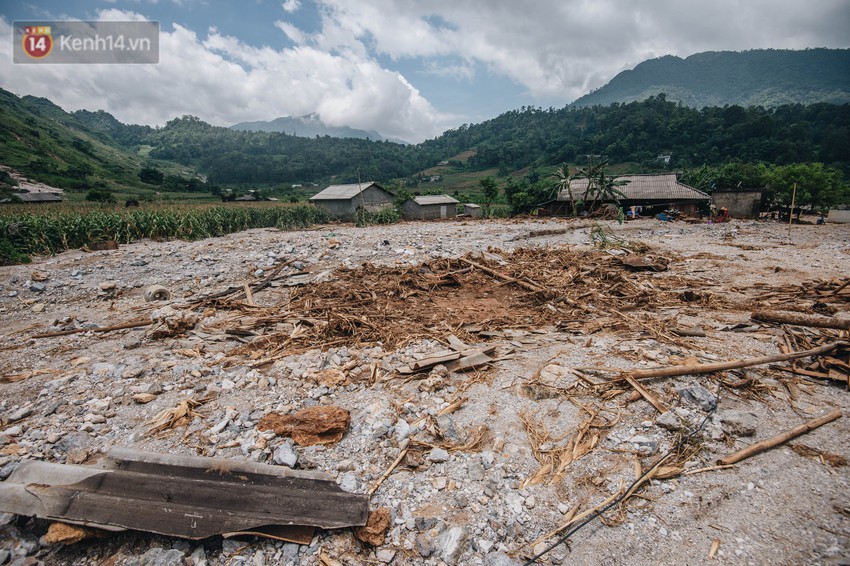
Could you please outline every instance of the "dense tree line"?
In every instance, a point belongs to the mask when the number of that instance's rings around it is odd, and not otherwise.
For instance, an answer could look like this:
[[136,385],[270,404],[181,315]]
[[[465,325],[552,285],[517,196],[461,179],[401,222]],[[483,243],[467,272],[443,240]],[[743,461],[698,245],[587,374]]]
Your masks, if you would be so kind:
[[492,120],[448,131],[439,138],[421,144],[428,154],[439,148],[448,155],[473,147],[477,147],[477,154],[470,160],[473,166],[481,168],[503,166],[511,169],[568,162],[581,162],[587,155],[603,155],[613,163],[634,162],[650,167],[659,165],[658,155],[671,155],[669,166],[677,168],[734,161],[785,164],[800,162],[821,162],[846,168],[850,160],[850,105],[815,104],[810,106],[790,105],[772,109],[732,106],[695,109],[676,104],[659,95],[640,102],[613,104],[607,107],[547,109],[528,107],[506,113]]
[[[817,104],[808,106],[796,104],[772,109],[731,106],[696,109],[675,104],[661,95],[643,101],[604,107],[548,109],[524,107],[476,125],[464,125],[418,145],[402,145],[391,142],[329,137],[303,138],[275,132],[247,132],[212,126],[192,116],[180,117],[157,129],[129,126],[126,132],[98,112],[77,119],[91,119],[88,127],[107,126],[110,135],[125,142],[142,143],[153,147],[149,157],[174,161],[197,168],[216,183],[295,183],[328,181],[353,182],[358,178],[381,181],[408,177],[470,148],[478,150],[465,165],[477,171],[498,166],[503,173],[527,167],[583,162],[588,156],[603,155],[612,163],[633,162],[645,168],[681,168],[737,162],[779,164],[821,162],[846,171],[850,168],[850,105]],[[670,155],[669,163],[663,164],[658,159],[659,155]]]

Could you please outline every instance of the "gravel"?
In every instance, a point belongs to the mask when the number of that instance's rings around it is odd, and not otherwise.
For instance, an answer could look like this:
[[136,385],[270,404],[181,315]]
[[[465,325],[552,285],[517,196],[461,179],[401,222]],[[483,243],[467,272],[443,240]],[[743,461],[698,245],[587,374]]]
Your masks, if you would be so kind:
[[[115,445],[157,452],[221,457],[325,472],[349,492],[366,493],[406,446],[409,458],[372,494],[370,508],[389,507],[392,521],[383,545],[374,548],[357,543],[348,530],[321,531],[305,546],[264,539],[187,541],[145,533],[127,533],[68,547],[46,548],[37,543],[48,523],[19,517],[0,523],[0,564],[21,560],[92,565],[114,558],[114,564],[290,564],[319,565],[322,554],[344,563],[521,565],[538,537],[557,528],[578,504],[583,513],[635,479],[637,461],[643,471],[674,445],[680,431],[693,431],[710,415],[683,467],[695,471],[752,442],[760,441],[835,407],[850,408],[845,389],[799,381],[789,390],[787,376],[763,367],[747,370],[760,386],[752,396],[721,387],[713,375],[687,376],[644,382],[670,410],[662,415],[644,400],[626,404],[623,395],[608,401],[594,450],[573,462],[556,481],[528,482],[540,468],[521,416],[547,428],[544,455],[567,447],[596,397],[566,397],[577,378],[569,368],[669,366],[689,357],[714,361],[776,353],[781,339],[773,328],[756,325],[752,333],[722,330],[749,321],[747,313],[711,303],[683,303],[648,314],[708,331],[687,349],[660,341],[640,329],[603,328],[589,336],[554,328],[519,328],[516,334],[490,342],[512,352],[479,374],[451,374],[445,368],[416,378],[369,382],[372,363],[387,377],[400,365],[447,348],[434,340],[413,338],[397,350],[385,350],[381,344],[330,347],[286,354],[260,369],[230,352],[242,342],[207,331],[225,316],[221,311],[198,312],[195,333],[157,337],[144,328],[33,339],[31,334],[112,324],[153,316],[166,321],[173,307],[190,298],[263,278],[279,260],[328,278],[336,267],[417,265],[430,259],[522,247],[567,245],[589,249],[589,221],[531,220],[413,223],[367,228],[333,225],[306,231],[255,230],[199,242],[142,242],[103,252],[74,251],[36,260],[34,265],[0,267],[3,375],[28,377],[0,385],[0,479],[6,478],[23,458],[65,463],[91,463]],[[846,501],[850,480],[844,471],[781,447],[728,469],[651,481],[642,493],[647,499],[606,514],[606,526],[597,520],[547,556],[550,564],[704,564],[715,538],[720,541],[719,564],[834,563],[849,559]],[[744,301],[750,288],[792,285],[811,278],[847,277],[850,229],[837,225],[796,227],[789,241],[786,226],[744,221],[721,225],[664,224],[644,219],[611,228],[620,237],[652,245],[655,254],[671,258],[670,270],[651,277],[687,276],[705,284],[694,292]],[[266,412],[286,413],[315,405],[336,405],[351,411],[351,426],[341,442],[304,448],[255,426]],[[211,396],[185,428],[152,436],[146,423],[184,399]],[[850,459],[848,419],[841,419],[798,440],[818,449]],[[254,295],[258,304],[268,306],[285,302],[290,288],[274,285]],[[162,285],[172,292],[172,300],[147,303],[142,295],[150,285]],[[452,451],[482,425],[488,430],[481,447]],[[540,370],[541,379],[562,389],[523,390],[521,386]],[[350,366],[347,383],[324,379]],[[463,396],[467,400],[451,414],[438,413]],[[45,282],[30,281],[34,270],[47,275]],[[570,230],[538,237],[535,232]]]

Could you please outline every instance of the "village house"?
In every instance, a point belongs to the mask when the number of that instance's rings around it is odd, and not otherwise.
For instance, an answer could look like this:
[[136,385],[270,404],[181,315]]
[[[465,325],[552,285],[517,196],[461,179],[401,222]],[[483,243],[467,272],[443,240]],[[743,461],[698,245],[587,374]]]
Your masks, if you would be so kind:
[[409,220],[423,220],[453,218],[457,216],[457,205],[459,201],[447,195],[429,195],[425,196],[418,196],[403,203],[402,210],[404,217]]
[[392,205],[394,195],[375,182],[366,182],[358,184],[331,185],[309,199],[315,206],[325,209],[333,218],[351,220],[355,218],[357,209],[361,207],[367,210],[375,210]]
[[[686,216],[696,216],[701,206],[707,206],[711,198],[708,194],[680,182],[674,173],[668,174],[644,174],[628,175],[616,177],[616,181],[628,181],[625,185],[614,187],[625,196],[619,198],[619,206],[627,209],[632,206],[642,207],[644,215],[650,215],[668,209],[676,209]],[[563,216],[571,214],[569,192],[565,190],[559,193],[556,199],[540,204],[539,214],[553,216]],[[571,186],[573,197],[578,200],[582,198],[588,186],[588,179],[573,179]],[[603,204],[616,204],[613,199],[599,201]]]

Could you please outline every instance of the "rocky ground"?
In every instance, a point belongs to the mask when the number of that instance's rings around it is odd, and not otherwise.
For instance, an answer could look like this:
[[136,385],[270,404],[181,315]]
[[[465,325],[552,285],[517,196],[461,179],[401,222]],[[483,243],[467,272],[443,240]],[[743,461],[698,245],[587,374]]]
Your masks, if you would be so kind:
[[[73,251],[0,270],[0,479],[7,479],[22,459],[92,464],[113,446],[250,461],[329,473],[346,491],[371,494],[370,509],[389,508],[391,522],[381,545],[363,544],[348,530],[319,531],[308,546],[257,538],[192,541],[134,531],[69,545],[43,543],[48,522],[0,513],[0,564],[486,564],[522,564],[558,538],[545,534],[619,493],[673,449],[665,471],[538,560],[542,564],[850,564],[849,418],[842,418],[781,446],[730,467],[715,468],[717,459],[833,410],[850,411],[847,385],[788,373],[786,363],[644,381],[666,412],[662,413],[603,368],[638,369],[749,358],[779,353],[783,347],[835,340],[848,331],[783,327],[749,320],[756,306],[850,319],[844,293],[813,299],[803,289],[848,279],[850,228],[841,225],[793,226],[742,220],[720,225],[663,223],[649,218],[595,230],[589,221],[543,220],[453,221],[360,228],[335,224],[297,232],[256,230],[198,242],[142,242],[103,252]],[[262,416],[324,405],[350,410],[351,423],[340,442],[306,447],[257,426]],[[567,301],[476,272],[455,276],[457,285],[426,291],[402,288],[408,278],[439,276],[440,262],[466,255],[522,280],[554,286],[569,277]],[[460,374],[439,365],[409,376],[404,367],[450,346],[450,334],[490,354],[491,364]],[[382,326],[346,314],[339,304],[369,302],[369,294],[389,293]],[[157,324],[121,330],[32,338],[42,333],[91,328],[184,316],[185,325],[177,330]],[[153,435],[152,420],[189,398],[198,401],[197,414]],[[349,323],[347,332],[304,314],[323,301],[322,288],[334,293],[335,318]],[[201,299],[207,294],[268,279],[271,284],[249,298]],[[665,270],[632,272],[616,262],[637,250],[665,266]],[[145,301],[145,290],[160,284],[172,294],[168,300]],[[378,481],[402,451],[407,454],[384,482]],[[360,279],[366,289],[339,295]],[[513,251],[543,248],[547,255]],[[517,261],[536,270],[514,271]]]

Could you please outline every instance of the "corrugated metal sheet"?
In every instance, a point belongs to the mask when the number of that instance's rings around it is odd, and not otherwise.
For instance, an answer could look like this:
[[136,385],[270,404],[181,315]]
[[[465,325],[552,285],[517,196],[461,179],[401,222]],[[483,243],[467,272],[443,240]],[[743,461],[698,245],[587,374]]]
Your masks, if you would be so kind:
[[64,465],[31,460],[22,462],[7,480],[0,482],[0,511],[22,515],[96,526],[112,530],[131,529],[196,539],[206,538],[214,535],[247,532],[276,536],[273,532],[263,532],[264,528],[294,525],[306,527],[336,528],[365,525],[368,517],[369,496],[344,492],[329,476],[249,462],[151,453],[124,449],[114,449],[96,466]]
[[459,201],[447,195],[428,195],[424,196],[418,196],[413,199],[419,206],[442,204],[457,204]]
[[[645,175],[630,175],[617,177],[616,180],[630,181],[626,185],[615,187],[626,196],[622,200],[653,201],[667,201],[710,200],[709,195],[692,187],[679,182],[674,174],[649,174]],[[572,193],[576,198],[580,198],[587,187],[588,179],[577,179],[571,182]],[[558,196],[557,201],[568,201],[569,197],[567,191],[562,191]]]
[[308,200],[347,200],[352,198],[358,196],[360,192],[365,190],[373,185],[383,190],[383,187],[373,182],[366,182],[361,184],[331,185]]

